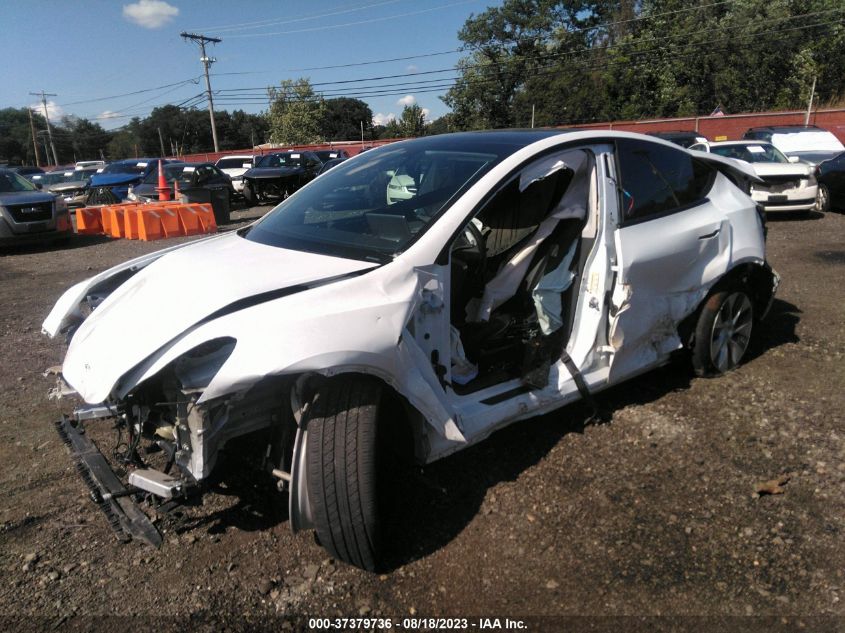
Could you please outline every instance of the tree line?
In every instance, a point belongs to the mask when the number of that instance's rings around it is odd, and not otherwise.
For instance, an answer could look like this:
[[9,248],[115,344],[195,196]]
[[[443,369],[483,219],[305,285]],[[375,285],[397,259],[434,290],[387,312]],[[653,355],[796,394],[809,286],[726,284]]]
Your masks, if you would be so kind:
[[806,108],[813,90],[820,106],[841,103],[845,90],[845,7],[840,0],[533,0],[505,0],[501,5],[469,17],[458,35],[466,55],[458,63],[459,78],[443,99],[450,108],[450,129],[476,129],[551,125],[678,116],[706,116],[719,107],[725,113]]

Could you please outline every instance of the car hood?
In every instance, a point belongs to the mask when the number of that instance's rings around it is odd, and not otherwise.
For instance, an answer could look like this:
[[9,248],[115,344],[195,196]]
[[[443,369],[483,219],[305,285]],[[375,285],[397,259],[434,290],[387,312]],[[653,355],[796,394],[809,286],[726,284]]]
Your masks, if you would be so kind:
[[199,324],[246,307],[306,289],[309,285],[373,268],[373,263],[276,248],[250,241],[232,233],[215,239],[205,240],[164,255],[138,272],[119,287],[82,323],[70,342],[62,372],[65,379],[88,402],[104,401],[125,373]]
[[5,205],[37,204],[47,202],[53,202],[56,197],[47,192],[35,191],[29,192],[7,193],[0,194],[0,204]]
[[750,163],[759,177],[771,176],[796,176],[805,177],[809,175],[811,171],[810,165],[799,163],[776,163],[773,162],[769,163]]
[[79,189],[84,188],[88,186],[88,182],[83,180],[78,181],[72,181],[55,184],[44,188],[52,192],[60,192]]
[[254,168],[247,171],[244,175],[245,178],[277,178],[297,175],[303,172],[302,167],[277,167],[275,168]]
[[92,187],[103,186],[107,186],[127,184],[132,184],[140,180],[144,177],[139,174],[126,174],[116,173],[114,174],[95,174],[91,179],[90,184]]

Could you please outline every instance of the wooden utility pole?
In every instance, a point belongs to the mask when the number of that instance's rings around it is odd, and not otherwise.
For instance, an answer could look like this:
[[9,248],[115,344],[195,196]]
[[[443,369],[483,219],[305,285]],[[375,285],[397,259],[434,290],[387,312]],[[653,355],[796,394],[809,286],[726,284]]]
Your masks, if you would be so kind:
[[209,58],[206,54],[205,46],[206,42],[215,43],[220,43],[222,39],[209,37],[191,33],[183,32],[179,35],[187,40],[191,40],[195,42],[199,45],[201,52],[201,56],[200,60],[203,64],[207,91],[208,106],[214,147],[214,152],[219,152],[219,148],[213,106],[213,101],[209,75],[209,67],[217,60],[214,58]]
[[31,108],[28,107],[29,118],[34,152],[35,152],[35,165],[40,168],[40,161],[36,137],[33,117]]
[[31,92],[28,94],[35,96],[41,96],[41,101],[43,106],[47,129],[53,156],[54,165],[58,165],[57,153],[54,145],[50,123],[48,113],[46,97],[49,96],[58,96],[53,93],[45,93],[43,90],[38,93]]
[[804,123],[805,127],[809,125],[813,101],[814,100],[816,81],[816,76],[814,75],[809,99]]

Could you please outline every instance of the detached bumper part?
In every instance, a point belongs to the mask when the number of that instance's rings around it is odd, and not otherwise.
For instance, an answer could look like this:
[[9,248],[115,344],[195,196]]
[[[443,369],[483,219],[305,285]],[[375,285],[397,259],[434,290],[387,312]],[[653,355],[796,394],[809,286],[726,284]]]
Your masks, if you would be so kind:
[[135,503],[129,496],[132,492],[126,489],[92,441],[74,426],[66,415],[56,422],[56,430],[69,448],[78,472],[91,491],[91,497],[100,507],[106,515],[113,529],[121,540],[127,541],[133,538],[158,548],[162,542],[161,535],[144,512]]

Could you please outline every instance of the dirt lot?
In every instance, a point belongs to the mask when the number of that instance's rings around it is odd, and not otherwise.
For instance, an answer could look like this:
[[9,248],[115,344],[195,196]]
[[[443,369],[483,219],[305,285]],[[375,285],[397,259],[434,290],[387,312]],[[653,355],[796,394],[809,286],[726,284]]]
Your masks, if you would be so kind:
[[[390,570],[378,576],[331,561],[309,533],[292,536],[280,497],[259,477],[242,473],[236,454],[229,459],[218,489],[181,521],[162,520],[166,540],[159,551],[135,543],[120,545],[86,491],[52,425],[61,409],[45,397],[51,382],[40,372],[62,360],[63,345],[40,334],[42,320],[64,288],[109,266],[163,244],[80,237],[69,247],[19,249],[0,255],[0,359],[0,617],[17,616],[3,628],[79,622],[93,626],[111,621],[90,615],[173,616],[215,629],[259,625],[276,630],[306,627],[308,616],[462,616],[479,629],[478,617],[593,616],[566,620],[535,617],[527,621],[531,630],[665,630],[671,627],[734,630],[755,626],[768,630],[842,630],[845,625],[845,443],[845,311],[845,215],[830,214],[807,219],[788,217],[770,221],[770,259],[783,281],[769,318],[758,330],[750,359],[738,370],[720,379],[694,379],[681,361],[600,395],[609,422],[584,427],[585,408],[578,405],[510,427],[480,445],[426,468],[406,499],[405,511],[393,529],[395,544]],[[756,496],[756,484],[787,474],[783,494]],[[113,432],[101,429],[103,451],[110,454]]]

